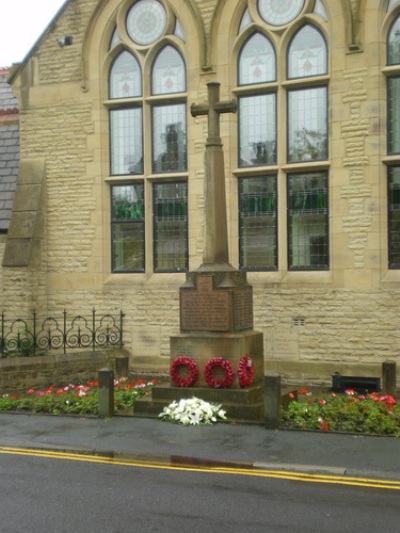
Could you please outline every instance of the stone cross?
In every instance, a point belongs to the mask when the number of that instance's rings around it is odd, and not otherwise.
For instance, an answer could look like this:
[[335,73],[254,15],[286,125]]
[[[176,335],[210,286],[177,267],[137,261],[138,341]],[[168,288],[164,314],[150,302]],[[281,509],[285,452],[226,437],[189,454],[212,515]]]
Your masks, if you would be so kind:
[[205,247],[203,257],[203,263],[199,270],[219,270],[227,268],[232,271],[233,267],[229,263],[226,205],[224,162],[222,143],[220,136],[219,113],[236,112],[237,108],[236,100],[220,101],[219,96],[220,83],[210,81],[207,85],[208,89],[208,104],[191,104],[191,116],[208,115],[208,136],[206,141],[205,162]]

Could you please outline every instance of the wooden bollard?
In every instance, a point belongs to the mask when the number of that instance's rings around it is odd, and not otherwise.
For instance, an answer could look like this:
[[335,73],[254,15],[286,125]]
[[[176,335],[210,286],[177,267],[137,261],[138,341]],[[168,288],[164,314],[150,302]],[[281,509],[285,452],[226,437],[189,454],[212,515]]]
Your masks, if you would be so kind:
[[128,371],[129,357],[127,356],[117,356],[115,360],[115,375],[116,379],[127,378],[128,376]]
[[114,414],[114,370],[107,368],[103,368],[98,371],[98,409],[100,418],[112,418]]
[[265,391],[264,394],[265,422],[266,429],[276,429],[280,426],[281,412],[281,379],[280,375],[273,373],[269,373],[264,376]]
[[384,392],[396,398],[396,379],[397,377],[396,362],[392,361],[386,361],[382,363],[382,387]]

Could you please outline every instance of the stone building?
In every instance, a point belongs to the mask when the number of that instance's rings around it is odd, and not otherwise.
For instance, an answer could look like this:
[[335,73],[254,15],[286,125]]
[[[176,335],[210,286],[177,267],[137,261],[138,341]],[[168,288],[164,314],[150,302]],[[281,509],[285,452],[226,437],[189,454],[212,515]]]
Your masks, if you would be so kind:
[[[220,82],[221,99],[237,98],[238,112],[221,115],[221,136],[224,148],[230,263],[245,272],[254,290],[254,326],[264,334],[265,368],[304,383],[329,381],[331,373],[372,375],[385,359],[400,360],[400,0],[68,0],[21,64],[14,66],[8,79],[18,103],[20,131],[20,166],[8,233],[0,235],[0,283],[2,308],[16,316],[35,308],[40,313],[54,315],[66,308],[80,312],[95,307],[105,312],[122,309],[125,314],[125,342],[135,369],[167,369],[169,362],[169,338],[179,330],[179,291],[187,271],[198,269],[204,248],[204,153],[208,117],[191,115],[190,106],[207,100],[207,82]],[[0,224],[3,211],[4,179],[0,173]]]

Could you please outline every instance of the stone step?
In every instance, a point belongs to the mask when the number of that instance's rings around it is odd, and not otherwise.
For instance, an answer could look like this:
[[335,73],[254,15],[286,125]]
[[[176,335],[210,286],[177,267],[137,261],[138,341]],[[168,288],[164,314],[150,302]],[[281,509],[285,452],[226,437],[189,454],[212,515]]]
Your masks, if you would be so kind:
[[218,389],[207,387],[177,387],[170,384],[164,384],[153,388],[151,397],[155,400],[159,400],[171,402],[183,398],[190,398],[194,396],[209,402],[225,404],[225,403],[234,404],[238,403],[247,405],[254,403],[263,403],[264,388],[261,384],[246,388],[236,388]]
[[[264,406],[263,402],[246,404],[235,404],[226,402],[222,404],[222,408],[226,411],[227,418],[227,422],[235,422],[260,424],[263,422],[264,412]],[[141,417],[152,417],[156,418],[162,411],[172,400],[154,399],[148,396],[147,396],[135,401],[133,415]],[[206,401],[211,401],[207,398],[202,397],[198,393],[196,396]]]
[[246,422],[253,423],[262,423],[264,415],[264,389],[262,384],[258,384],[251,387],[239,389],[238,388],[220,389],[196,387],[177,387],[168,383],[153,388],[151,396],[147,396],[135,402],[134,413],[135,416],[150,416],[157,417],[165,407],[175,400],[197,397],[207,402],[221,404],[223,409],[225,410],[230,421]]

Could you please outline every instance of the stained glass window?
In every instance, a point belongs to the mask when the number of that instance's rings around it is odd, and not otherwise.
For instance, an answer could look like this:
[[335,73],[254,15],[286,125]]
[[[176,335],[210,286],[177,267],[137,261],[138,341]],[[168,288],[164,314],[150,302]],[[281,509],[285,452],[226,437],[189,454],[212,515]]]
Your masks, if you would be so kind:
[[387,79],[387,114],[388,112],[387,122],[388,154],[395,154],[400,153],[400,77],[392,77]]
[[241,97],[239,101],[239,163],[240,167],[266,165],[276,163],[276,95],[273,93],[260,95]]
[[325,41],[320,32],[311,25],[305,25],[296,33],[290,44],[288,52],[288,78],[294,78],[309,77],[319,75],[327,74],[327,54]]
[[[141,272],[154,270],[158,272],[184,271],[188,265],[187,222],[187,185],[185,173],[187,169],[186,136],[186,66],[184,58],[184,29],[170,7],[157,0],[137,0],[129,5],[123,3],[119,6],[109,51],[108,100],[104,103],[108,109],[109,123],[110,176],[114,177],[110,186],[111,200],[111,244],[113,272]],[[158,40],[167,36],[174,45]],[[142,67],[145,66],[147,75],[143,75]],[[156,172],[158,183],[153,183]],[[118,175],[118,186],[114,183]],[[172,174],[181,173],[177,178]],[[120,51],[123,42],[125,48]]]
[[242,17],[239,28],[239,33],[243,31],[247,26],[251,24],[252,20],[251,19],[250,14],[248,9],[246,9]]
[[240,268],[248,270],[275,270],[277,266],[277,181],[276,176],[265,176],[261,177],[248,177],[239,179],[239,232]]
[[388,65],[400,64],[400,15],[394,22],[390,30],[388,35],[387,52],[387,61]]
[[400,166],[395,166],[393,167],[389,167],[388,172],[388,219],[389,241],[389,268],[400,268]]
[[154,268],[155,272],[182,271],[188,270],[188,227],[187,204],[187,182],[176,182],[174,183],[157,183],[153,184],[153,201],[154,257]]
[[326,87],[317,87],[298,90],[292,90],[288,92],[288,161],[291,162],[323,160],[327,158],[327,91]]
[[274,81],[276,78],[275,53],[273,47],[268,39],[259,33],[255,33],[245,44],[242,49],[239,58],[239,85],[255,84],[265,82]]
[[321,1],[322,0],[316,0],[314,9],[314,13],[319,16],[326,21],[328,18],[325,8]]
[[152,94],[156,95],[182,92],[186,91],[185,66],[181,56],[173,46],[165,46],[158,55],[153,65],[152,80]]
[[145,248],[144,221],[144,189],[143,184],[132,184],[120,186],[112,186],[112,204],[111,208],[112,214],[112,269],[116,272],[131,272],[144,270],[144,252]]
[[186,107],[183,103],[178,105],[153,106],[153,113],[152,127],[153,135],[153,172],[158,173],[163,172],[182,171],[186,170]]
[[288,175],[288,182],[287,186],[288,196],[287,202],[288,206],[288,269],[300,270],[327,269],[329,265],[328,250],[328,193],[327,174],[322,173],[292,174]]
[[143,173],[143,156],[142,133],[142,109],[140,108],[131,108],[110,110],[110,125],[111,173],[113,175],[118,175],[139,174]]
[[137,60],[131,53],[124,51],[115,60],[110,70],[109,83],[109,96],[111,99],[116,98],[125,98],[141,96],[142,87],[141,89],[141,70]]

